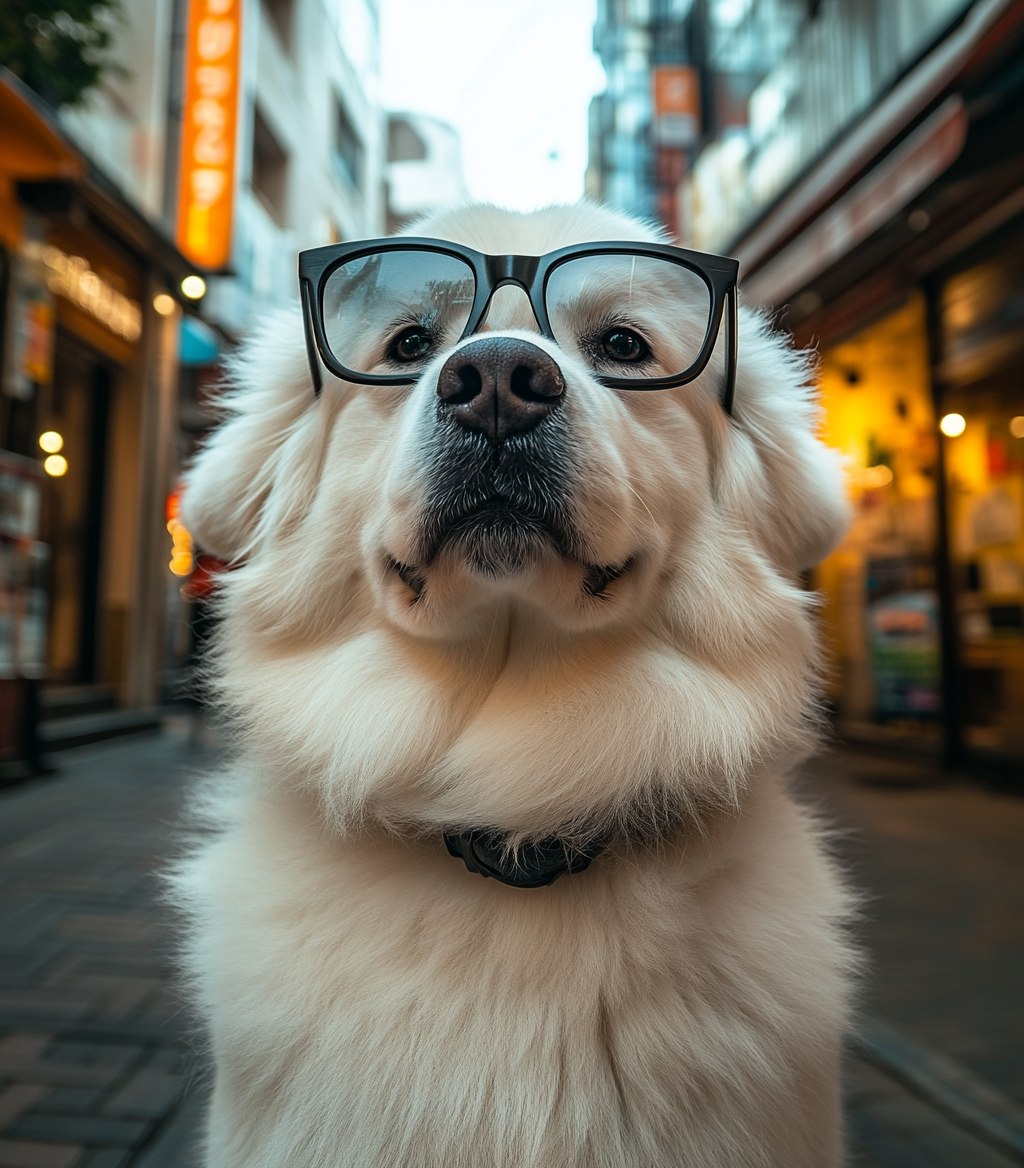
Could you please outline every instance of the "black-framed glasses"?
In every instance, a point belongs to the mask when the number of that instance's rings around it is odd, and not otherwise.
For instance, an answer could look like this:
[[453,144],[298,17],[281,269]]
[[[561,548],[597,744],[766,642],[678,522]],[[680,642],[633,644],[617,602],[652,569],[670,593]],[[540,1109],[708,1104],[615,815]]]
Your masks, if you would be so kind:
[[711,359],[724,314],[727,320],[726,369],[721,401],[726,413],[731,413],[736,371],[738,261],[666,245],[611,242],[573,245],[541,256],[486,255],[454,243],[427,238],[397,237],[324,246],[299,253],[299,273],[307,347],[315,393],[321,393],[320,361],[336,377],[359,384],[398,385],[413,383],[433,356],[481,329],[495,292],[506,285],[518,286],[527,296],[541,334],[583,360],[603,384],[616,389],[652,390],[682,386],[698,377]]

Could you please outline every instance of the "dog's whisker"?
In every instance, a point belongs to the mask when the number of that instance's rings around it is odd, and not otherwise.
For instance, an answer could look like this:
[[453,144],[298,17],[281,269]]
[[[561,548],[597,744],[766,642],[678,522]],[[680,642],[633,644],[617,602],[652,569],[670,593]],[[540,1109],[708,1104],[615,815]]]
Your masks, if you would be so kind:
[[634,494],[639,501],[646,512],[652,523],[656,523],[654,517],[649,508],[644,500],[628,480],[625,480],[625,484],[632,494]]

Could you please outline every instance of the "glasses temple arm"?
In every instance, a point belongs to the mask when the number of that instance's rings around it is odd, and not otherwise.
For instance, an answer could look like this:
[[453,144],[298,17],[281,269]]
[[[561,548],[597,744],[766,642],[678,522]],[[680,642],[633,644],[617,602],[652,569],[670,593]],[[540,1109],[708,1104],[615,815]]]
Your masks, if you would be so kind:
[[300,284],[305,342],[315,397],[319,398],[322,388],[322,378],[317,350],[313,333],[311,291],[310,286],[307,281],[301,279]]
[[727,292],[726,325],[726,365],[722,401],[722,406],[727,415],[732,415],[738,360],[738,298],[737,289],[735,285]]

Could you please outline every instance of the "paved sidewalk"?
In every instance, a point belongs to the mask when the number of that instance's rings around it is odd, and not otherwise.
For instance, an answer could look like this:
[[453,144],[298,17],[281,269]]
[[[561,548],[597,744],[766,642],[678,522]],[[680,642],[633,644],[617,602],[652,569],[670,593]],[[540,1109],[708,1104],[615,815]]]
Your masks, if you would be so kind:
[[4,884],[0,927],[0,1168],[185,1168],[202,1089],[179,1003],[169,990],[171,937],[152,873],[171,850],[184,772],[210,763],[213,753],[191,744],[186,733],[152,735],[69,751],[59,757],[60,773],[0,794],[0,865]]
[[[956,1060],[956,1069],[981,1091],[992,1088],[1000,1093],[1018,1130],[1024,1127],[1024,796],[991,790],[964,778],[948,778],[929,765],[837,748],[826,752],[805,767],[801,790],[837,829],[835,848],[857,887],[865,893],[861,934],[871,957],[861,1005],[866,1017],[880,1018],[935,1060]],[[862,1168],[987,1168],[1024,1161],[1001,1154],[949,1121],[874,1066],[856,1058],[848,1069],[848,1121],[855,1164]]]
[[[61,774],[0,794],[0,958],[0,1168],[194,1168],[193,1147],[204,1095],[200,1060],[188,1043],[188,1023],[170,989],[172,940],[152,872],[172,851],[185,776],[212,764],[214,750],[190,744],[183,722],[172,732],[82,748],[59,756]],[[950,1065],[972,1090],[998,1089],[1005,1104],[1024,1107],[1024,870],[1024,800],[960,783],[936,785],[938,775],[921,766],[835,750],[806,767],[801,789],[839,828],[837,847],[858,884],[868,891],[863,932],[874,962],[864,995],[864,1011],[905,1037],[927,1067]],[[900,1068],[883,1070],[867,1057],[848,1059],[847,1091],[851,1162],[857,1168],[1002,1168],[1022,1162],[995,1149],[897,1081]]]

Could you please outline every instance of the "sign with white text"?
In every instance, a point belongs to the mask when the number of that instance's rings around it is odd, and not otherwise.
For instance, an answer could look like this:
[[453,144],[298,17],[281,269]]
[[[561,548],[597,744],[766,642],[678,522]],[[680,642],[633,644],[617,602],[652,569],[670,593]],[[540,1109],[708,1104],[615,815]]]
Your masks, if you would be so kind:
[[177,242],[181,252],[197,265],[210,271],[224,267],[230,258],[235,175],[241,27],[241,0],[191,0],[188,25],[178,212]]

